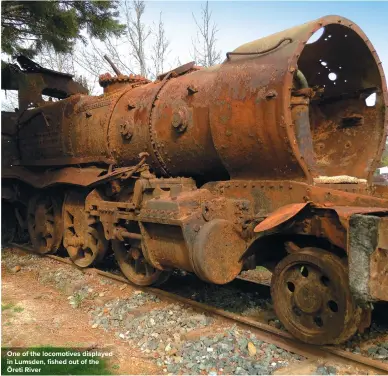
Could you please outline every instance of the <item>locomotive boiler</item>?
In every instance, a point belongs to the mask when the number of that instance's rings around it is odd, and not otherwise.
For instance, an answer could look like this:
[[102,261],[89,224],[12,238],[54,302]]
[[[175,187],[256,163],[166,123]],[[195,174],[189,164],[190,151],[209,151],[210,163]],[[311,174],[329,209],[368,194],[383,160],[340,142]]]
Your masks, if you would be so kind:
[[[39,253],[54,253],[63,246],[75,264],[86,267],[103,260],[110,246],[124,275],[136,285],[162,284],[174,269],[189,271],[208,283],[227,284],[243,271],[263,265],[273,272],[271,292],[276,313],[286,328],[299,339],[312,344],[339,343],[369,326],[372,302],[388,300],[388,188],[371,182],[381,157],[387,134],[387,89],[381,62],[367,37],[353,22],[338,16],[328,16],[243,45],[228,54],[222,64],[204,69],[189,63],[161,75],[152,83],[144,77],[106,74],[99,77],[104,94],[90,97],[66,75],[44,69],[31,62],[21,62],[23,69],[18,72],[19,106],[16,113],[3,113],[2,145],[3,153],[2,186],[4,232],[15,236],[16,227],[27,228],[32,245]],[[42,95],[57,97],[58,101],[43,101]],[[315,42],[310,39],[317,32],[323,33]]]

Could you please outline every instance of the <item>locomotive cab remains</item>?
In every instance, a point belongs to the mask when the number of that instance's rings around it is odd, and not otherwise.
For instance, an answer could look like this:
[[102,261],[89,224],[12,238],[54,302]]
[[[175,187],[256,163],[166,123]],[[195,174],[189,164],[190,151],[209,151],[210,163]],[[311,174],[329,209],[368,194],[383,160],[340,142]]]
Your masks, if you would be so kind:
[[[387,89],[384,74],[376,52],[364,33],[353,22],[338,16],[328,16],[246,44],[229,53],[222,64],[208,68],[198,67],[192,62],[161,75],[153,82],[141,76],[121,74],[114,66],[116,75],[106,74],[99,77],[104,94],[92,97],[69,77],[22,60],[12,87],[19,89],[20,107],[15,113],[3,113],[2,144],[3,154],[2,181],[3,221],[8,239],[21,240],[25,229],[35,250],[41,254],[54,253],[63,247],[77,266],[85,267],[102,262],[111,248],[123,273],[131,282],[140,285],[153,285],[165,282],[174,269],[185,270],[210,283],[225,284],[233,280],[244,270],[264,266],[272,271],[271,293],[277,315],[289,332],[303,341],[314,344],[341,343],[369,325],[373,301],[388,301],[388,187],[373,185],[372,176],[381,158],[387,134]],[[41,94],[60,93],[58,102],[42,101]]]

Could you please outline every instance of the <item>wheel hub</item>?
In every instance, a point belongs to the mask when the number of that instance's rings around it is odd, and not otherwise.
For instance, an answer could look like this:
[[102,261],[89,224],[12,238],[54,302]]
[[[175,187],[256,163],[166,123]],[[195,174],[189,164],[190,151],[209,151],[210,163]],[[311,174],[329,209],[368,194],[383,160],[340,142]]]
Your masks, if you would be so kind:
[[108,248],[109,244],[104,235],[104,231],[101,223],[95,218],[88,215],[85,210],[85,197],[88,192],[72,192],[67,195],[64,205],[64,238],[63,243],[72,261],[79,267],[87,267],[95,263],[102,261]]
[[168,279],[170,272],[160,270],[151,265],[145,258],[141,248],[141,242],[135,240],[132,242],[123,242],[115,239],[112,244],[116,259],[123,274],[133,283],[144,286],[161,284]]
[[319,311],[322,305],[322,301],[321,292],[317,290],[316,286],[309,285],[308,283],[304,283],[297,286],[295,290],[294,297],[296,307],[300,309],[304,313],[310,314],[315,313]]

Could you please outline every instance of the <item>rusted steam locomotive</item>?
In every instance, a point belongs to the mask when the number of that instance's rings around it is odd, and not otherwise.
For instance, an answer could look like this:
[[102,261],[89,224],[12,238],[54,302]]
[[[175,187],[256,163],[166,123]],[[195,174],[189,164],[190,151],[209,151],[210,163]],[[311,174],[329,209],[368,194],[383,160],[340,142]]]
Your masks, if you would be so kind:
[[[142,286],[164,282],[174,268],[194,273],[203,280],[218,284],[230,283],[242,271],[262,265],[273,271],[271,291],[277,316],[291,333],[305,342],[316,344],[341,342],[369,325],[372,302],[388,300],[388,187],[372,184],[372,176],[381,158],[387,133],[387,88],[380,60],[368,39],[354,23],[338,16],[328,16],[247,44],[230,53],[222,64],[204,69],[190,63],[163,74],[154,83],[140,76],[104,75],[99,78],[105,94],[91,97],[68,76],[42,68],[28,61],[18,73],[19,109],[14,113],[3,113],[3,167],[2,172],[3,224],[9,233],[18,226],[27,228],[33,246],[39,253],[53,253],[63,246],[75,264],[85,267],[102,260],[111,244],[120,269],[130,281]],[[308,43],[310,37],[321,29],[325,32],[316,42]],[[43,102],[41,94],[61,98],[55,102]],[[365,99],[372,94],[377,97],[374,105],[367,104]]]

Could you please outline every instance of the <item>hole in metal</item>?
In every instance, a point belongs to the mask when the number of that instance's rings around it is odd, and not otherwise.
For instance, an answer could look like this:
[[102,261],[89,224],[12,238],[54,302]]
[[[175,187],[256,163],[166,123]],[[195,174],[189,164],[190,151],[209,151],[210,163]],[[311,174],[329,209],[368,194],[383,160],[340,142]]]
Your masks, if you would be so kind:
[[331,300],[328,303],[328,305],[329,309],[333,312],[338,312],[338,305],[335,301]]
[[335,81],[337,78],[337,74],[333,72],[329,73],[328,77],[331,81]]
[[323,61],[321,61],[321,65],[323,66],[327,66],[327,62]]
[[295,288],[295,285],[291,282],[287,282],[287,287],[290,292],[294,292]]
[[376,102],[376,93],[373,93],[369,95],[365,100],[366,106],[371,107],[375,106]]
[[315,324],[319,327],[322,327],[323,326],[323,322],[321,317],[317,316],[315,318],[314,316],[314,320]]
[[322,284],[325,286],[329,286],[329,278],[325,277],[327,276],[322,276],[320,279]]
[[309,39],[306,43],[307,44],[311,44],[317,41],[321,38],[324,33],[325,29],[323,26],[322,28],[318,29]]
[[300,270],[301,275],[304,277],[308,277],[309,272],[308,271],[308,270],[306,266],[302,266]]

